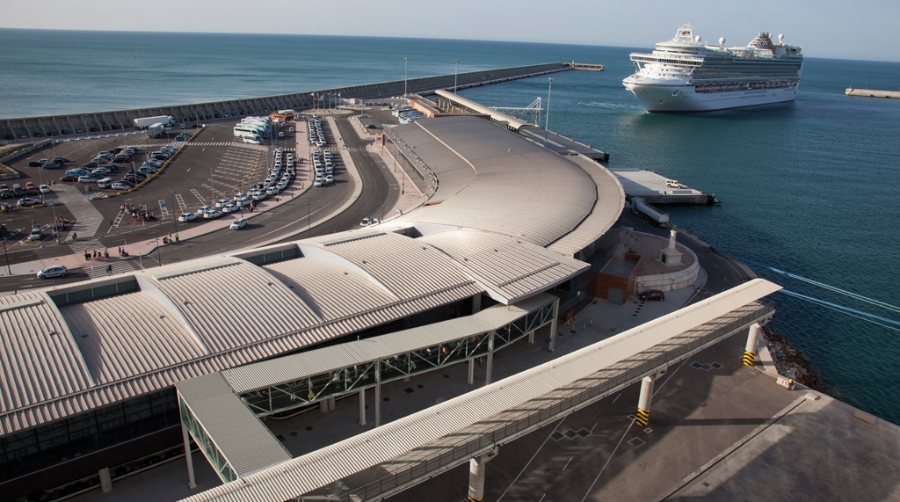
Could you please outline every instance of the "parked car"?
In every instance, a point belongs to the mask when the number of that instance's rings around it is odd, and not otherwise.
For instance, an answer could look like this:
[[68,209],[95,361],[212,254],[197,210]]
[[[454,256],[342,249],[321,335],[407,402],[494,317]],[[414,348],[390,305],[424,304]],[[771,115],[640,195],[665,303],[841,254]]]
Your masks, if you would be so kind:
[[61,183],[62,182],[74,182],[79,180],[80,175],[67,175],[60,178]]
[[662,301],[665,299],[665,295],[663,291],[659,290],[652,289],[641,292],[638,296],[641,301]]
[[129,184],[120,181],[118,182],[114,182],[110,187],[114,190],[128,190],[132,188],[133,187]]
[[43,269],[37,273],[37,278],[42,279],[50,278],[55,277],[66,277],[68,273],[67,268],[62,265],[53,265]]
[[213,210],[204,213],[203,217],[206,219],[215,219],[221,217],[224,213],[221,211],[215,209],[211,209]]
[[81,183],[96,183],[97,179],[97,178],[91,175],[84,175],[86,176],[81,176],[78,178],[78,182]]
[[41,201],[42,200],[28,197],[23,198],[18,200],[16,204],[20,207],[28,207],[34,205],[41,204]]
[[42,159],[38,160],[30,161],[27,163],[28,167],[40,167],[49,162],[48,159]]
[[222,206],[221,211],[226,214],[236,212],[240,210],[240,206],[236,204],[230,202],[223,207]]
[[48,185],[45,184],[41,184],[39,188],[40,192],[44,194],[48,194],[52,192]]
[[184,213],[179,216],[178,221],[181,222],[188,222],[196,220],[198,216],[197,215],[196,213]]
[[247,218],[240,218],[236,220],[230,225],[231,230],[232,229],[236,229],[234,230],[240,229],[245,227],[247,223]]

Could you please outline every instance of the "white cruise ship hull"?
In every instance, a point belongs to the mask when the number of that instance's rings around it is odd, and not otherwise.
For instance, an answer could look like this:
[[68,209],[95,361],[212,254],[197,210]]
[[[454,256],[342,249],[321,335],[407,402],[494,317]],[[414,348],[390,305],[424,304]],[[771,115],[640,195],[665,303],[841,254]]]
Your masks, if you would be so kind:
[[711,111],[769,104],[791,101],[795,99],[797,87],[793,86],[784,88],[748,90],[734,90],[718,92],[696,92],[692,85],[680,85],[626,84],[626,88],[634,93],[643,106],[650,112],[688,112]]

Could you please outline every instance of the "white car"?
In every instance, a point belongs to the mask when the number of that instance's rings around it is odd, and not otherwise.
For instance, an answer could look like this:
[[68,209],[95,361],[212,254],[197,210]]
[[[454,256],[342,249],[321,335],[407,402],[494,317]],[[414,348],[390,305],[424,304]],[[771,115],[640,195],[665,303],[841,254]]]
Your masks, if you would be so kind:
[[112,190],[129,190],[132,188],[130,185],[120,182],[116,182],[111,185]]
[[233,203],[229,203],[221,208],[221,211],[226,214],[236,212],[240,210],[240,206],[236,204]]
[[244,207],[249,206],[251,202],[250,198],[245,196],[245,197],[235,202],[237,204],[241,206],[239,207]]
[[196,220],[199,216],[195,213],[184,213],[179,216],[178,221],[181,222],[188,222]]
[[250,198],[254,201],[261,201],[267,198],[267,194],[264,192],[260,191]]
[[235,194],[232,200],[234,201],[238,201],[243,198],[247,196],[247,194],[241,192],[237,192],[239,193]]
[[44,184],[41,184],[39,188],[41,193],[48,194],[52,192],[48,185]]
[[220,209],[231,203],[231,202],[226,199],[218,199],[215,204],[215,208]]
[[328,184],[333,184],[334,182],[334,177],[331,175],[327,175],[325,178],[325,183]]
[[221,217],[224,213],[221,211],[214,209],[204,213],[203,217],[206,219],[215,219]]
[[240,229],[245,227],[247,223],[247,218],[240,218],[236,220],[230,225],[230,228],[235,230]]
[[[281,191],[287,188],[287,183],[283,182],[280,182],[273,188],[277,191]],[[272,188],[269,189],[272,190]]]
[[43,269],[37,273],[37,278],[44,279],[54,277],[66,277],[68,273],[66,266],[61,265],[53,265]]
[[270,196],[275,196],[279,194],[280,189],[276,187],[270,187],[266,189],[266,194]]
[[216,209],[210,206],[202,206],[196,210],[196,214],[201,215],[201,216],[210,211]]
[[323,178],[320,176],[316,176],[314,183],[314,186],[319,187],[323,185]]

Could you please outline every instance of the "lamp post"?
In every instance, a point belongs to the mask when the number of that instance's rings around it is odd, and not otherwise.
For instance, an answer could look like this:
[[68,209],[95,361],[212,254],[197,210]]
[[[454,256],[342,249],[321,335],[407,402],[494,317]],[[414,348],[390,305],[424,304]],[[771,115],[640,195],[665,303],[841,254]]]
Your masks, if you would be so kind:
[[407,95],[407,85],[408,65],[408,58],[404,58],[405,65],[404,76],[404,97],[408,96]]
[[458,93],[457,92],[457,87],[458,67],[458,60],[459,59],[455,60],[455,64],[454,85],[454,94]]
[[156,238],[156,246],[158,257],[158,262],[160,267],[162,266],[161,259],[159,243],[158,235],[158,231],[154,229],[154,231]]
[[177,216],[175,216],[175,205],[174,190],[172,193],[172,205],[173,211],[172,213],[173,215],[174,228],[176,235],[178,231],[177,228]]
[[544,143],[546,147],[549,128],[550,108],[550,100],[553,78],[548,78],[548,89],[547,108],[547,112],[545,126],[545,139]]

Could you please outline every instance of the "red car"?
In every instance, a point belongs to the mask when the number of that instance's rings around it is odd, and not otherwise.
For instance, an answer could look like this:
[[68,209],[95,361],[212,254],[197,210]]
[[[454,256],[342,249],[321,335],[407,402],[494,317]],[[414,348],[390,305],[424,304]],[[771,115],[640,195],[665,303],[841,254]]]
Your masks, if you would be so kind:
[[65,176],[61,178],[60,179],[61,182],[77,182],[79,177],[80,176]]
[[662,301],[665,299],[665,295],[663,291],[657,290],[648,290],[641,292],[638,296],[641,301]]

